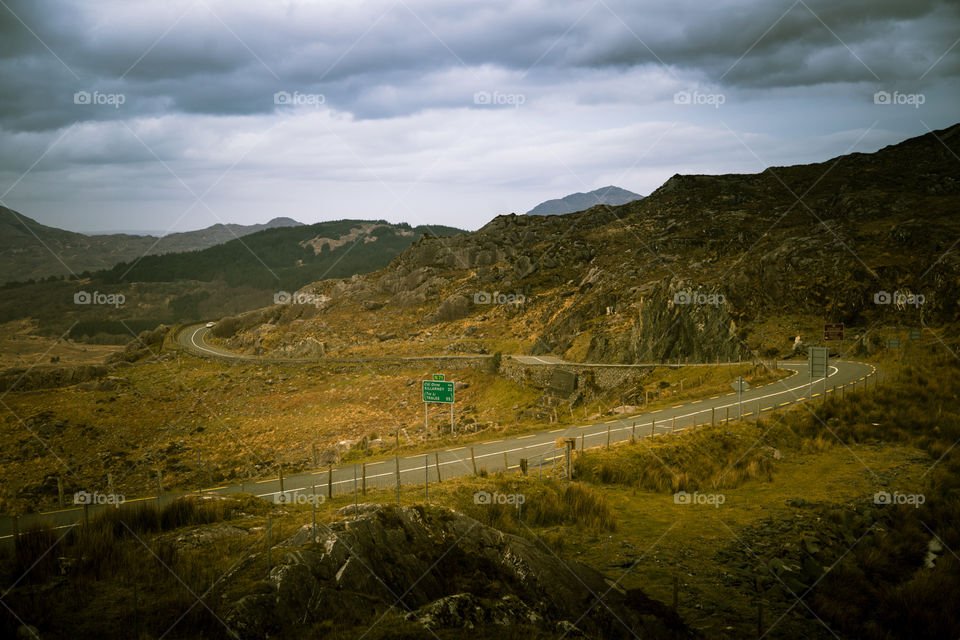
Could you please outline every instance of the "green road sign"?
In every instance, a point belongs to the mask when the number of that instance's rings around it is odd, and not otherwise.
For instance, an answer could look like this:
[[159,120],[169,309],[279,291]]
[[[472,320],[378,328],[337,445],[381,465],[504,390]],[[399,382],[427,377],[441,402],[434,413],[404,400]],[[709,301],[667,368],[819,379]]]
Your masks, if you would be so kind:
[[888,349],[900,349],[900,338],[888,338],[886,344]]
[[443,374],[434,374],[433,376],[433,380],[436,381],[444,381],[445,379],[445,375]]
[[454,382],[434,381],[423,380],[422,383],[422,394],[424,402],[454,403]]
[[810,374],[811,378],[827,377],[828,373],[829,349],[825,347],[809,347],[808,351],[809,355],[809,360]]
[[909,338],[913,341],[917,341],[921,340],[921,330],[919,329],[912,329],[911,331],[910,329],[910,334]]

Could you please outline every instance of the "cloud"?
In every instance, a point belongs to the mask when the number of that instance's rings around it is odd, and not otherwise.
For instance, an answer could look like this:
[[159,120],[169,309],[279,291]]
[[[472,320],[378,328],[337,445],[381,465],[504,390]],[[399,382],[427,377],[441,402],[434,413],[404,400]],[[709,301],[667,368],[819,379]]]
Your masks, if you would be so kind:
[[[313,216],[398,214],[443,217],[443,198],[469,199],[467,226],[479,226],[494,213],[521,209],[540,200],[613,183],[647,193],[674,172],[759,170],[763,161],[784,164],[817,160],[846,151],[845,141],[872,127],[860,150],[952,123],[960,69],[960,47],[954,47],[958,5],[939,0],[887,0],[748,2],[744,0],[649,2],[579,0],[571,3],[419,0],[323,1],[173,0],[159,3],[6,0],[0,8],[0,174],[8,202],[54,214],[63,203],[89,201],[85,215],[105,221],[137,208],[171,221],[216,179],[217,209],[240,213],[248,202],[280,200],[288,215],[308,209]],[[877,89],[923,92],[928,96],[922,111],[875,106],[871,97]],[[674,103],[677,92],[723,97],[722,108]],[[302,104],[276,104],[275,93],[314,97]],[[757,147],[753,155],[730,134],[733,130]],[[76,93],[90,93],[90,101],[77,103]]]
[[[490,74],[512,75],[535,88],[548,81],[570,93],[579,90],[567,78],[627,72],[638,67],[660,67],[680,83],[693,78],[727,87],[774,88],[842,82],[895,82],[920,76],[948,47],[954,34],[944,25],[957,22],[957,6],[932,0],[834,3],[823,1],[788,5],[740,2],[657,4],[577,2],[549,9],[539,2],[491,3],[466,1],[453,8],[438,2],[303,3],[171,2],[77,4],[53,0],[58,9],[40,11],[34,2],[9,2],[1,33],[5,36],[0,59],[6,85],[15,92],[0,104],[0,125],[14,129],[56,128],[75,121],[158,115],[172,111],[213,115],[262,114],[276,110],[270,98],[276,90],[297,90],[327,95],[331,103],[360,117],[391,117],[421,109],[447,107],[478,90]],[[126,94],[125,110],[77,109],[71,98],[80,89]],[[934,77],[958,73],[955,55],[934,70]],[[441,92],[431,80],[453,74],[460,78]]]

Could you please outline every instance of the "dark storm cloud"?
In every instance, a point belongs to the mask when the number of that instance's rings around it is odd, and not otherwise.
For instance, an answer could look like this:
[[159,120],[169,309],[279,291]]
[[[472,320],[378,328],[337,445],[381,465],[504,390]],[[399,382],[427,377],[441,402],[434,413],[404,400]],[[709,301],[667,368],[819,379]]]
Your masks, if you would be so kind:
[[[318,3],[291,6],[284,12],[267,3],[79,3],[63,1],[6,0],[0,11],[0,66],[4,90],[0,99],[0,125],[9,130],[47,130],[77,122],[183,113],[218,115],[267,114],[277,109],[272,94],[280,90],[323,93],[327,105],[362,117],[390,117],[428,108],[463,106],[473,93],[506,74],[536,93],[542,79],[581,69],[603,71],[665,65],[664,72],[721,86],[767,89],[842,82],[893,83],[915,81],[950,47],[958,19],[956,4],[933,0],[897,1],[742,3],[572,3],[557,7],[538,2],[492,4],[488,2],[371,3],[359,6]],[[75,105],[73,95],[79,90],[124,94],[122,106]],[[928,79],[958,74],[956,49],[929,72]],[[424,79],[452,70],[463,78],[439,91]],[[576,82],[565,88],[576,94]]]

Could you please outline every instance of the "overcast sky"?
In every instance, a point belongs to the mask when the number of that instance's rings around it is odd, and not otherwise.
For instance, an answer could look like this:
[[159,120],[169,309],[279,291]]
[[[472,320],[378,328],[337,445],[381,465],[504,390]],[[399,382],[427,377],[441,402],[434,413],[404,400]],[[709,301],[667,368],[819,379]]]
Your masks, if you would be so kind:
[[768,166],[820,161],[851,151],[868,151],[960,121],[960,3],[929,0],[584,1],[357,0],[0,0],[0,203],[49,225],[76,230],[190,230],[221,222],[253,223],[284,215],[306,222],[352,217],[478,228],[500,213],[524,212],[543,200],[612,184],[646,195],[675,173],[757,172]]

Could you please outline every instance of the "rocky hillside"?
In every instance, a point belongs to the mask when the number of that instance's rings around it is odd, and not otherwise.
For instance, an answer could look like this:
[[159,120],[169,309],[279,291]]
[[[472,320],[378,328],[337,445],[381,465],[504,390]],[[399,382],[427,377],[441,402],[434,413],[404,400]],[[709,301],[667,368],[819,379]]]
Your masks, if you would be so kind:
[[29,317],[38,320],[38,331],[52,336],[66,334],[73,339],[129,340],[132,335],[164,323],[173,324],[217,318],[268,305],[275,301],[292,301],[290,293],[310,282],[324,278],[343,278],[380,269],[416,241],[427,235],[447,236],[461,233],[460,229],[393,224],[382,221],[340,220],[314,224],[268,229],[198,251],[139,257],[77,280],[61,280],[4,287],[4,295],[0,297],[0,323]]
[[639,362],[681,359],[710,360],[740,355],[787,356],[807,342],[820,343],[823,322],[846,322],[848,338],[860,338],[859,350],[879,347],[882,328],[945,324],[956,320],[960,285],[960,262],[952,246],[960,233],[960,161],[960,124],[866,154],[850,154],[817,164],[770,168],[758,174],[674,176],[647,198],[621,206],[598,206],[569,216],[501,216],[474,233],[448,238],[423,238],[381,271],[348,280],[317,282],[303,290],[327,298],[317,319],[288,325],[256,326],[227,340],[235,348],[292,344],[311,337],[331,345],[330,355],[370,350],[403,353],[424,342],[441,351],[491,351],[499,348],[560,355],[573,360]]
[[[244,572],[242,566],[224,580],[229,601],[226,622],[244,638],[282,637],[302,627],[335,618],[337,627],[364,629],[373,624],[394,625],[398,622],[386,617],[391,609],[406,612],[404,618],[414,626],[393,637],[436,637],[445,630],[476,633],[498,628],[525,637],[540,630],[550,637],[626,639],[638,637],[656,639],[696,637],[669,608],[637,590],[626,591],[589,566],[561,559],[543,545],[486,526],[453,510],[364,504],[359,515],[319,528],[317,539],[312,541],[312,525],[306,525],[282,545],[286,550],[266,581],[246,590],[230,587]],[[340,510],[341,515],[354,515],[353,505]]]
[[553,199],[541,203],[526,213],[526,215],[561,215],[584,210],[594,206],[603,204],[612,205],[621,205],[636,200],[642,199],[643,196],[621,188],[612,186],[603,187],[587,193],[577,192],[559,199]]
[[10,209],[0,206],[0,283],[69,275],[110,268],[118,262],[134,260],[145,255],[160,255],[168,253],[200,250],[266,229],[297,226],[302,224],[289,218],[276,218],[264,224],[247,225],[233,224],[217,224],[207,228],[188,232],[172,233],[159,238],[147,235],[110,234],[104,235],[87,235],[47,226]]

